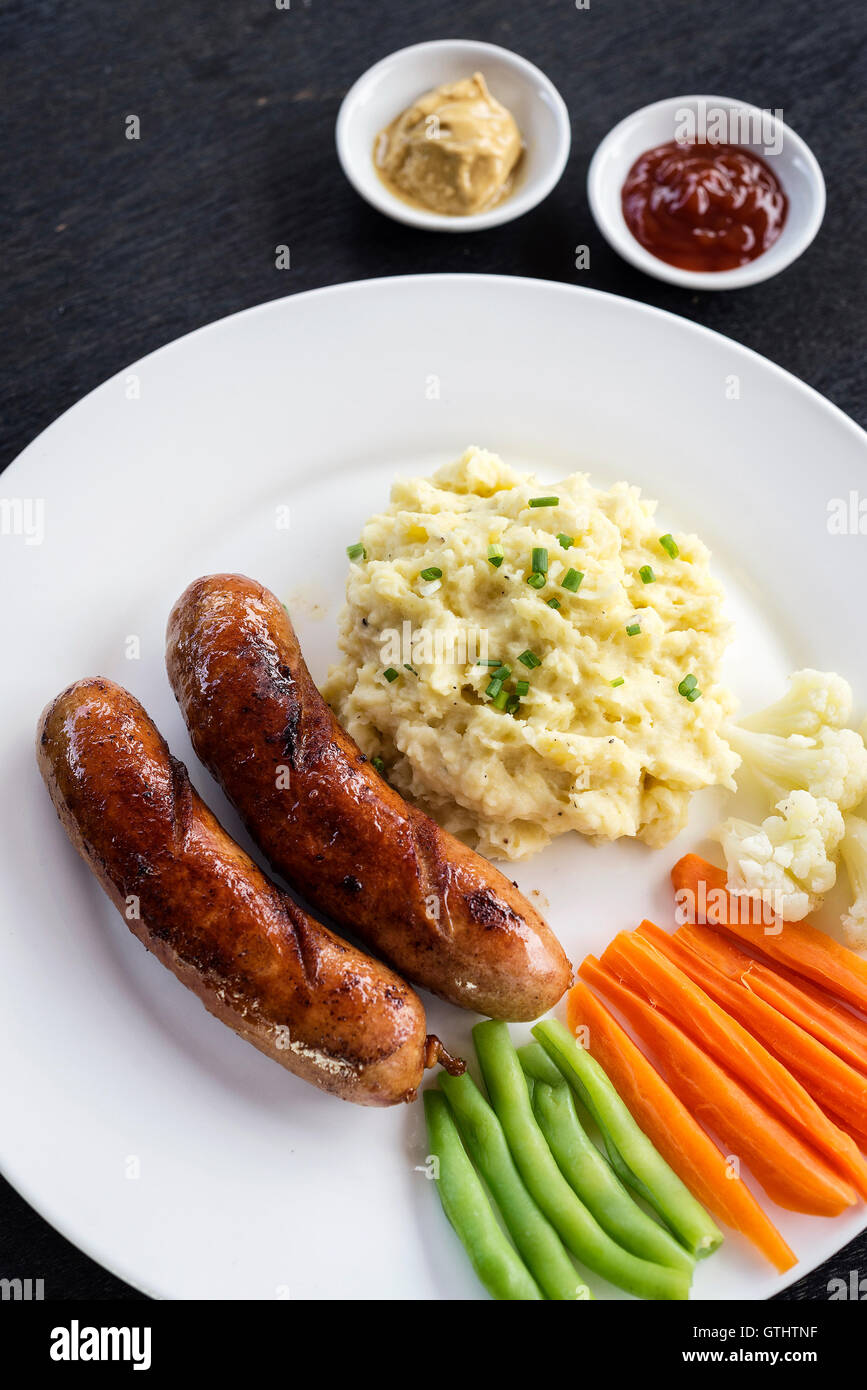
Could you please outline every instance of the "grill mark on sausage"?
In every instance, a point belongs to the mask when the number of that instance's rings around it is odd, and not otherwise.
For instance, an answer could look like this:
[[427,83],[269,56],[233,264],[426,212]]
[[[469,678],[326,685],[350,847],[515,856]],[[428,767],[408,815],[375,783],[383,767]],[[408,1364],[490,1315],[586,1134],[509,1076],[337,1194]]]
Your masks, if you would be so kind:
[[171,790],[172,798],[170,810],[171,824],[171,843],[173,852],[178,859],[182,856],[190,833],[193,817],[193,804],[191,783],[185,766],[169,752],[168,757],[171,776]]
[[486,930],[493,931],[500,930],[510,931],[521,925],[521,918],[487,886],[462,895],[472,920]]

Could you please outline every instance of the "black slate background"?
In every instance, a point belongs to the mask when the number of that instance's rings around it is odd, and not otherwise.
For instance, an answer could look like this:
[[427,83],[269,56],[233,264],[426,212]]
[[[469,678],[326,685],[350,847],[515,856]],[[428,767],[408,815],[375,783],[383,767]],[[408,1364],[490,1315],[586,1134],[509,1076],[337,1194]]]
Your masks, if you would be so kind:
[[[699,321],[751,346],[801,377],[863,423],[866,409],[861,362],[867,307],[863,264],[865,24],[862,0],[591,0],[588,11],[567,0],[507,4],[500,0],[291,0],[291,9],[278,9],[274,0],[151,0],[146,6],[97,0],[4,0],[0,7],[0,239],[4,330],[0,337],[0,468],[51,421],[108,376],[166,341],[226,314],[274,297],[340,281],[407,272],[484,271],[564,280],[643,300]],[[618,260],[594,230],[584,190],[587,165],[598,140],[624,114],[654,99],[693,92],[723,94],[782,110],[820,159],[828,186],[827,220],[811,250],[784,274],[766,284],[731,294],[695,294],[648,279]],[[517,223],[484,234],[437,236],[391,224],[360,201],[342,178],[332,144],[337,108],[346,89],[369,64],[404,44],[442,37],[478,38],[509,46],[543,67],[561,90],[573,116],[573,150],[563,181],[543,206]],[[45,1277],[48,1298],[139,1298],[137,1294],[65,1242],[0,1179],[0,1276]],[[783,1298],[828,1299],[828,1278],[867,1266],[867,1237],[783,1294]],[[591,247],[591,269],[575,272],[573,248],[581,242]],[[130,113],[141,119],[141,141],[126,141],[123,122]],[[275,246],[290,245],[292,270],[275,269]]]

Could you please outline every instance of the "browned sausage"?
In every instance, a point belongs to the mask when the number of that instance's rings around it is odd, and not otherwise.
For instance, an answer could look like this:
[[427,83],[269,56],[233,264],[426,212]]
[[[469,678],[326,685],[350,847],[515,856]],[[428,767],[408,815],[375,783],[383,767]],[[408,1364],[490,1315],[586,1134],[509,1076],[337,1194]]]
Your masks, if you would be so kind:
[[209,1011],[286,1069],[345,1100],[383,1106],[414,1098],[429,1054],[422,1001],[401,979],[312,919],[274,886],[225,831],[192,788],[185,767],[175,759],[137,699],[108,679],[89,679],[70,686],[44,710],[37,732],[37,759],[64,829],[138,939],[200,998]]
[[494,1017],[516,1020],[536,1018],[555,1004],[570,982],[571,970],[562,948],[542,918],[504,876],[389,787],[337,721],[311,679],[283,605],[265,587],[243,576],[223,574],[195,580],[176,603],[167,626],[168,673],[198,756],[214,774],[272,864],[313,905],[385,957],[403,976],[452,1002]]

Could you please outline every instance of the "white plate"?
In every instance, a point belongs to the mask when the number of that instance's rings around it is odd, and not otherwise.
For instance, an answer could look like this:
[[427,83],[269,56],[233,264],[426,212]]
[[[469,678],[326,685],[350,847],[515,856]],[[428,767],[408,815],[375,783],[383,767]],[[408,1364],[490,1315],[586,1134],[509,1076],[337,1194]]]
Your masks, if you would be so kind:
[[[742,347],[682,320],[622,299],[548,283],[494,277],[445,276],[370,281],[277,301],[192,334],[114,377],[52,425],[3,475],[4,497],[45,500],[44,543],[0,535],[5,709],[0,731],[4,793],[0,815],[0,1049],[4,1062],[1,1168],[23,1195],[73,1242],[141,1290],[163,1297],[479,1298],[481,1291],[419,1166],[426,1154],[420,1105],[381,1113],[342,1104],[297,1081],[221,1026],[131,936],[63,835],[36,771],[31,741],[40,708],[71,679],[98,673],[118,679],[141,698],[206,798],[235,833],[239,823],[194,757],[163,670],[163,630],[171,603],[194,575],[231,568],[257,576],[289,601],[315,678],[335,655],[335,625],[347,564],[344,550],[397,474],[429,469],[476,441],[519,463],[535,462],[544,482],[584,467],[604,483],[625,477],[661,500],[661,530],[695,527],[711,546],[740,630],[730,677],[747,702],[770,696],[787,670],[806,664],[839,669],[867,691],[867,647],[857,634],[864,540],[827,531],[827,501],[866,486],[864,437],[841,413],[795,379]],[[689,832],[663,853],[626,843],[595,850],[572,836],[517,869],[522,889],[544,893],[549,918],[574,960],[647,915],[670,922],[669,866],[695,844],[716,815],[713,795],[696,799]],[[695,1297],[765,1297],[785,1284],[733,1235],[722,1253],[699,1268]],[[773,1214],[809,1269],[855,1235],[865,1223],[861,1207],[835,1222]],[[430,1024],[453,1047],[466,1046],[472,1017],[431,1000]],[[290,532],[275,527],[276,508],[290,504]],[[128,638],[139,638],[140,658],[126,657]]]

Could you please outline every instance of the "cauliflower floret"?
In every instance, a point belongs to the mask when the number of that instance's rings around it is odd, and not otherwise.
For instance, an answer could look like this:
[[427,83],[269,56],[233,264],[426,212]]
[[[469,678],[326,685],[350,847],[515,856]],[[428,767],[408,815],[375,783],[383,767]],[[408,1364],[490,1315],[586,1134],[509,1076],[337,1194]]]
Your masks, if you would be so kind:
[[796,790],[777,804],[779,814],[768,817],[758,826],[737,818],[726,821],[718,831],[726,859],[728,887],[731,892],[765,903],[777,917],[787,921],[799,921],[818,906],[822,896],[835,885],[836,869],[832,858],[844,834],[843,818],[837,806],[825,797],[815,797],[806,791]]
[[840,845],[840,852],[846,868],[853,893],[853,902],[848,914],[843,916],[842,923],[848,944],[855,949],[867,949],[867,821],[849,814],[845,819],[845,834]]
[[815,737],[823,727],[841,728],[850,723],[853,703],[852,689],[840,675],[807,668],[789,676],[787,693],[773,704],[741,721],[741,727],[753,731],[767,733],[785,737],[793,734]]
[[784,737],[777,734],[756,732],[735,726],[727,733],[728,741],[775,798],[784,797],[793,790],[809,791],[813,796],[834,801],[841,810],[848,810],[857,805],[867,793],[867,749],[860,734],[850,729],[822,727],[814,738],[796,734]]

